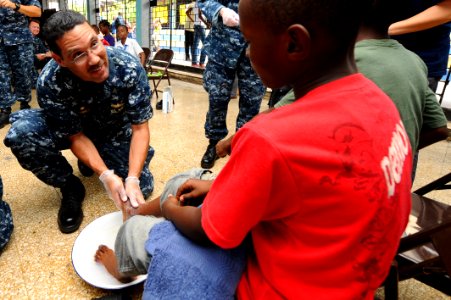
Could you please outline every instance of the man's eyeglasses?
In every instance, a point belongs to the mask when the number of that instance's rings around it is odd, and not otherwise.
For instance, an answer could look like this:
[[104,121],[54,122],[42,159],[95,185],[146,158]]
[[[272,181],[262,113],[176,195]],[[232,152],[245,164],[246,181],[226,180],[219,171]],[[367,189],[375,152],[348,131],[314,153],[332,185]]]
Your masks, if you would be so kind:
[[99,48],[100,43],[98,39],[93,41],[90,47],[87,51],[80,52],[76,52],[71,62],[74,64],[78,64],[79,65],[85,63],[88,57],[88,54],[97,51]]

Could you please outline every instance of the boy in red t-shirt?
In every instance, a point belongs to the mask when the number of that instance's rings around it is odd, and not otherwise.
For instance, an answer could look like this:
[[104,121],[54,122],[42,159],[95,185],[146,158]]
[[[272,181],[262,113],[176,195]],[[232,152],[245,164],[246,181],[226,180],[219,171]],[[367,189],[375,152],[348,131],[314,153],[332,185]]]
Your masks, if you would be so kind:
[[[275,88],[291,84],[298,100],[292,104],[258,116],[238,131],[232,142],[233,150],[230,159],[215,181],[190,180],[183,184],[175,197],[170,197],[163,203],[162,212],[188,238],[201,243],[212,243],[224,248],[236,248],[250,233],[254,250],[248,254],[247,266],[238,286],[237,299],[373,299],[374,291],[384,280],[396,251],[410,211],[410,194],[411,152],[408,138],[394,104],[377,86],[356,71],[353,52],[356,35],[365,1],[313,0],[241,0],[239,6],[241,31],[249,43],[248,53],[254,68],[268,87]],[[190,199],[205,196],[204,203],[201,208],[182,205]]]

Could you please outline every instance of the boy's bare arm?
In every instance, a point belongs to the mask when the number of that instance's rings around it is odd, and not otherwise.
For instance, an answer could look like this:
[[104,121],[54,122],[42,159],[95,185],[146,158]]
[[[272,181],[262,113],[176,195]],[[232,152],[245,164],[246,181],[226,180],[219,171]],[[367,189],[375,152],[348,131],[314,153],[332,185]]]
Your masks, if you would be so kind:
[[129,218],[135,215],[151,215],[156,217],[160,217],[162,216],[161,212],[160,203],[160,197],[156,198],[139,205],[136,209],[132,205],[131,206],[129,201],[128,201],[124,203],[123,204],[121,208],[123,215],[123,220],[124,222]]
[[180,206],[180,203],[176,197],[169,195],[169,196],[163,205],[162,212],[163,217],[173,222],[176,228],[184,235],[190,239],[200,244],[207,244],[211,243],[201,225],[201,219],[202,215],[200,207],[186,206]]
[[432,129],[422,130],[420,134],[418,150],[437,142],[445,139],[450,136],[450,129],[449,129],[445,126],[441,127]]

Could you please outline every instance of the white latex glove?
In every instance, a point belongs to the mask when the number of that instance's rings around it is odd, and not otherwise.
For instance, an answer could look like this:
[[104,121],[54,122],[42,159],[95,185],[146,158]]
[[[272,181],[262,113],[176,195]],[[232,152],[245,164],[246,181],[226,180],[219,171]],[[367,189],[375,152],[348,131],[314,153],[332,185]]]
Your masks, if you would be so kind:
[[120,210],[122,210],[123,203],[127,201],[127,195],[121,178],[114,174],[114,170],[105,170],[99,177],[103,184],[106,191],[107,191],[109,198],[113,200],[116,206]]
[[136,177],[130,176],[126,178],[125,183],[125,188],[126,194],[128,197],[133,208],[137,208],[139,205],[145,203],[143,195],[141,191],[139,183],[140,183],[139,179]]
[[220,14],[223,20],[223,24],[229,27],[235,27],[239,25],[239,16],[236,12],[231,9],[225,7],[220,10]]

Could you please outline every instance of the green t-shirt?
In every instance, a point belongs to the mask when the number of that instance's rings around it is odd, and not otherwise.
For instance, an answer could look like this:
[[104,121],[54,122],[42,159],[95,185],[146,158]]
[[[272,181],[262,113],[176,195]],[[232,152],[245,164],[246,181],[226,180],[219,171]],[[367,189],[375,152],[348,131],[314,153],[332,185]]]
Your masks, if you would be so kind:
[[400,43],[392,39],[370,39],[358,42],[355,47],[355,58],[357,65],[359,71],[378,85],[394,102],[400,114],[411,143],[413,152],[418,151],[419,136],[422,128],[435,128],[446,126],[447,121],[442,109],[437,100],[435,93],[428,87],[427,72],[427,68],[421,58],[412,52],[403,47]]
[[[437,100],[435,93],[428,87],[427,74],[427,68],[421,58],[412,52],[404,48],[401,44],[394,40],[390,39],[371,39],[358,42],[355,47],[355,58],[357,65],[359,71],[378,85],[394,102],[399,112],[410,140],[413,152],[418,151],[419,137],[422,128],[438,128],[447,125],[447,120]],[[291,89],[279,102],[275,104],[276,108],[293,103],[295,99],[294,93]]]

